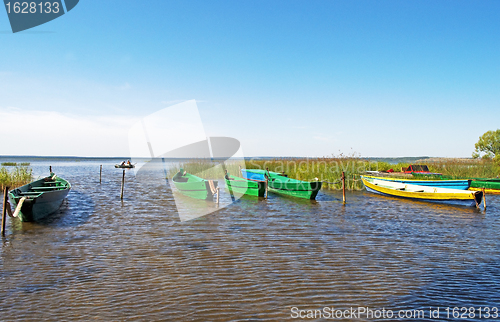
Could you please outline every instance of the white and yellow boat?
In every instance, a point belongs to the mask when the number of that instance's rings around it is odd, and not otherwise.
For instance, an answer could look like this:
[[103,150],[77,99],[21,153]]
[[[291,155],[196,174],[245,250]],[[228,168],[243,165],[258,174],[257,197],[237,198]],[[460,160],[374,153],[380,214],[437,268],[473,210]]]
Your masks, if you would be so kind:
[[408,184],[384,180],[361,176],[362,181],[367,191],[383,195],[398,197],[430,202],[444,203],[453,205],[470,206],[479,207],[483,197],[482,191],[473,191],[444,188],[440,188],[427,186]]

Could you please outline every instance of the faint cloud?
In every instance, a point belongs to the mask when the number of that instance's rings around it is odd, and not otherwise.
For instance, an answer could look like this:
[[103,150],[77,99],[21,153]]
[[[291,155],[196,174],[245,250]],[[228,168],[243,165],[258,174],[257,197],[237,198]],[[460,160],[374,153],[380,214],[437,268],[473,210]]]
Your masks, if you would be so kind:
[[[7,141],[2,147],[2,153],[16,155],[65,155],[88,156],[109,156],[126,155],[127,149],[126,142],[127,132],[131,125],[137,122],[137,118],[125,116],[118,114],[114,115],[98,116],[64,114],[52,111],[40,111],[21,109],[13,107],[0,108],[0,118],[4,124],[0,128],[0,136],[13,138]],[[20,119],[26,131],[18,131]],[[57,128],[46,125],[48,124],[58,124]],[[12,133],[18,133],[13,137]],[[64,133],[63,137],[60,133]]]

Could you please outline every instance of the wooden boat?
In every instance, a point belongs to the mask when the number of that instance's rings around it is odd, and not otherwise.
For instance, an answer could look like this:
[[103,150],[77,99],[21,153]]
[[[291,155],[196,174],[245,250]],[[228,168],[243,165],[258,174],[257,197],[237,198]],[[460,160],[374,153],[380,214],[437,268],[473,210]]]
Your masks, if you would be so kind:
[[127,164],[123,165],[119,164],[115,164],[115,168],[135,168],[135,165],[133,164]]
[[461,179],[457,180],[426,180],[412,179],[389,177],[365,176],[365,178],[371,178],[375,179],[408,184],[444,188],[463,190],[468,190],[471,184],[471,180],[465,180]]
[[226,187],[232,195],[234,193],[240,195],[245,194],[245,195],[261,197],[265,197],[266,190],[265,187],[266,182],[262,181],[254,180],[254,181],[243,178],[237,177],[226,173],[225,179]]
[[253,181],[262,182],[268,180],[268,190],[271,192],[289,196],[307,199],[315,199],[322,185],[321,181],[308,182],[289,178],[286,175],[266,170],[250,169],[241,169],[244,178]]
[[473,179],[471,183],[470,190],[478,191],[482,191],[484,189],[485,192],[492,194],[500,194],[500,179]]
[[39,220],[57,211],[68,194],[71,188],[70,182],[58,177],[52,172],[49,177],[44,178],[12,190],[9,193],[9,198],[10,202],[16,209],[14,216],[19,218],[23,222]]
[[453,189],[432,187],[426,186],[407,184],[361,176],[362,181],[367,191],[383,195],[384,195],[430,202],[446,203],[447,204],[467,206],[474,206],[478,207],[482,200],[483,194],[481,191],[469,191]]
[[183,194],[192,198],[209,200],[213,201],[213,197],[217,190],[218,182],[216,181],[203,179],[196,176],[188,173],[181,168],[180,170],[172,179],[176,188]]

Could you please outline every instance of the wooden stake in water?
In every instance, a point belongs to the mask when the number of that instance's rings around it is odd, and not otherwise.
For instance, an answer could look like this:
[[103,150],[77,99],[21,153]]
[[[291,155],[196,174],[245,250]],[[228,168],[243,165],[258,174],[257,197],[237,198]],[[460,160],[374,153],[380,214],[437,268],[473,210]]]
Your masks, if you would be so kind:
[[121,190],[121,194],[120,199],[123,200],[124,190],[125,174],[125,170],[124,168],[122,177]]
[[482,189],[483,193],[483,202],[484,210],[486,210],[486,197],[485,188]]
[[8,192],[9,188],[5,186],[4,193],[3,207],[2,216],[1,231],[1,235],[4,236],[5,234],[6,216],[7,208],[8,206],[11,207],[8,204]]
[[99,182],[101,185],[102,175],[102,165],[100,165],[100,178]]
[[216,203],[218,207],[219,205],[219,201],[220,189],[221,188],[217,187],[217,194]]
[[343,198],[343,202],[345,205],[346,201],[345,186],[345,172],[342,172],[342,176],[341,178],[342,182]]

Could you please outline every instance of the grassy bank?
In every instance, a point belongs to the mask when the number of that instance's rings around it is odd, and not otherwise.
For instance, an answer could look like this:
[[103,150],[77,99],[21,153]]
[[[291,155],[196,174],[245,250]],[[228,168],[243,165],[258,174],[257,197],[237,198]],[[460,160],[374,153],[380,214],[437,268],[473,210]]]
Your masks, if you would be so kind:
[[8,162],[4,162],[0,164],[2,166],[28,166],[31,164],[28,162],[24,163]]
[[0,167],[0,187],[2,192],[6,186],[11,188],[18,187],[28,183],[32,181],[33,177],[32,173],[32,169],[31,169],[26,166],[17,166],[9,171],[4,167]]
[[[346,186],[348,190],[362,190],[363,186],[359,176],[367,171],[386,171],[392,169],[397,172],[409,166],[409,163],[392,164],[385,162],[368,160],[353,156],[342,156],[326,158],[297,158],[253,159],[246,160],[243,166],[243,161],[232,163],[226,162],[225,166],[229,173],[240,177],[238,165],[250,169],[265,169],[286,174],[291,178],[308,181],[319,180],[324,182],[323,189],[341,189],[341,183],[338,183],[344,171],[346,175]],[[443,159],[440,161],[427,163],[431,171],[455,178],[495,178],[500,172],[500,167],[491,161],[485,160],[478,161],[474,160]],[[219,163],[206,160],[197,160],[183,163],[179,167],[171,168],[168,175],[170,179],[181,167],[188,172],[207,179],[221,178],[224,173]]]

